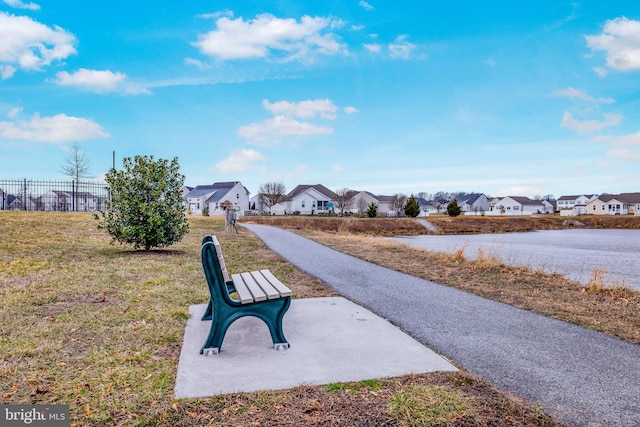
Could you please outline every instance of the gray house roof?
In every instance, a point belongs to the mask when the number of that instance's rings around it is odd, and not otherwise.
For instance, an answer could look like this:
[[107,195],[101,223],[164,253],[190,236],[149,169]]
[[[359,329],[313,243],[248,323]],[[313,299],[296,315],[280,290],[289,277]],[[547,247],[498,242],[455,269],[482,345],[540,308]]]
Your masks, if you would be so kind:
[[287,196],[287,200],[292,200],[309,189],[312,188],[324,195],[330,200],[337,200],[337,195],[332,191],[326,187],[320,184],[314,185],[299,185],[294,188]]
[[512,199],[518,203],[522,205],[542,205],[543,203],[542,201],[538,200],[531,200],[530,198],[522,196],[508,196]]
[[594,196],[590,194],[586,194],[584,195],[570,195],[562,196],[556,200],[560,201],[569,200],[574,200],[578,198],[579,197],[584,196],[590,199]]
[[467,204],[472,205],[484,194],[478,193],[474,193],[470,194],[467,194],[463,196],[459,196],[458,201],[461,204]]
[[[195,187],[188,193],[186,197],[189,198],[203,197],[204,196],[210,195],[206,201],[209,202],[218,202],[224,198],[229,191],[239,183],[239,180],[234,182],[221,182],[215,183],[211,185],[200,185]],[[249,191],[244,187],[243,188],[249,195]]]

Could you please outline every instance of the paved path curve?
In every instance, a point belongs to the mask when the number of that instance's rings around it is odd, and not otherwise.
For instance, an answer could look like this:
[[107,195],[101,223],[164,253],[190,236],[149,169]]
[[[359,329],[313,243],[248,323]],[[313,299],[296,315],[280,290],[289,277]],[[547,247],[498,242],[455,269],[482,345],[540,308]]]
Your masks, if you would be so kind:
[[273,227],[251,224],[241,224],[253,232],[275,252],[291,263],[353,301],[384,317],[421,342],[453,360],[473,374],[542,408],[560,421],[572,426],[640,426],[640,347],[595,331],[553,319],[378,266],[341,253],[290,232]]

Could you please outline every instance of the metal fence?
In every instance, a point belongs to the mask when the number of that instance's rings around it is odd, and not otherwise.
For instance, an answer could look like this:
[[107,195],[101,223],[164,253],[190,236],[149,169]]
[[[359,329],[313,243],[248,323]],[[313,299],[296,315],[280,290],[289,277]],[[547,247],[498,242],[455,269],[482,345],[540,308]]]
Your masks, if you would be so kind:
[[103,210],[105,201],[108,200],[108,192],[106,184],[102,182],[62,181],[54,181],[19,179],[0,179],[0,210],[58,211],[77,212],[93,212]]

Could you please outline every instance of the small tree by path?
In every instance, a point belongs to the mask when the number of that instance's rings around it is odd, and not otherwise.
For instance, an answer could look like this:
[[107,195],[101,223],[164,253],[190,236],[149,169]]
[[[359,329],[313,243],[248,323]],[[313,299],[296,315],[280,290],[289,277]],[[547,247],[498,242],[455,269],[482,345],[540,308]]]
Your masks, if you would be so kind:
[[413,218],[417,217],[420,213],[420,207],[418,202],[414,195],[411,195],[407,201],[404,207],[405,216]]
[[460,215],[461,213],[461,209],[459,205],[458,204],[456,199],[453,199],[447,206],[447,214],[452,217],[455,217]]
[[181,240],[188,231],[188,225],[182,200],[182,189],[185,177],[179,173],[179,167],[177,157],[170,162],[163,159],[154,160],[153,156],[137,156],[133,159],[129,158],[123,159],[123,170],[111,169],[106,176],[110,198],[106,203],[106,210],[101,212],[102,218],[98,228],[106,230],[116,242],[133,244],[136,249],[142,247],[146,250],[156,247],[165,247]]
[[373,202],[371,202],[370,205],[369,205],[366,213],[369,218],[375,218],[377,215],[378,205]]

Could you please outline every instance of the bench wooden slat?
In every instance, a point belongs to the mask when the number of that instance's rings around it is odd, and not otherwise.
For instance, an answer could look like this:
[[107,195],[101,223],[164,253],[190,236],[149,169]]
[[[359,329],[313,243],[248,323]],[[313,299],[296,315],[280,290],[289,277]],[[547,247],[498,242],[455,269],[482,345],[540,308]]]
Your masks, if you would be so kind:
[[232,279],[237,293],[240,300],[242,304],[249,303],[253,302],[253,297],[242,277],[240,274],[232,274]]
[[258,284],[262,289],[266,295],[268,299],[273,299],[280,298],[280,294],[278,290],[263,276],[261,272],[257,271],[252,271],[251,274]]
[[263,301],[267,299],[267,296],[263,290],[254,279],[250,272],[246,272],[240,274],[244,282],[251,293],[254,301]]
[[268,270],[264,269],[265,270],[260,270],[260,272],[280,294],[283,297],[292,295],[292,291],[285,285],[281,282]]
[[220,244],[216,236],[212,236],[212,242],[213,242],[221,269],[224,281],[227,282],[230,280],[222,252],[222,249]]

